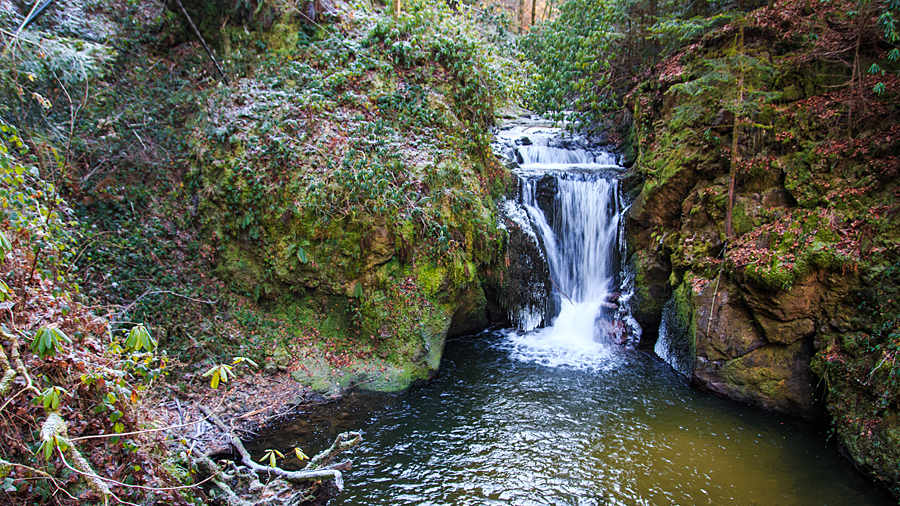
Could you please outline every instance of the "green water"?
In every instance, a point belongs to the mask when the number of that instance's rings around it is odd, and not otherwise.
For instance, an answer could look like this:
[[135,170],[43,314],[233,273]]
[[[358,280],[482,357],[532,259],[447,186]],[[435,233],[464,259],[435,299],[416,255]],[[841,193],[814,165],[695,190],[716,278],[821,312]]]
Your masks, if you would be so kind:
[[400,396],[352,396],[347,402],[326,406],[298,418],[259,442],[256,448],[301,446],[310,454],[328,446],[336,433],[352,429],[364,432],[364,444],[349,454],[354,468],[345,474],[346,491],[330,504],[349,505],[659,505],[674,504],[685,505],[866,505],[897,504],[893,499],[850,465],[816,426],[714,397],[689,388],[666,364],[641,352],[613,350],[600,355],[593,367],[581,370],[533,364],[502,335],[486,335],[448,342],[440,377],[430,384]]

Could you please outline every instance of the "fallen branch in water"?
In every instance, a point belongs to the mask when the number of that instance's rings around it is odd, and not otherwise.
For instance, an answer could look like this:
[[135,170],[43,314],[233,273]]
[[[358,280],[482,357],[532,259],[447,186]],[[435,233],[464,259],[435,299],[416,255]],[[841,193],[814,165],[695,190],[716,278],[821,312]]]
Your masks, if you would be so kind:
[[[333,468],[324,468],[340,453],[360,443],[362,439],[360,433],[350,432],[339,434],[330,448],[313,457],[308,465],[309,470],[293,471],[287,471],[277,467],[263,466],[253,461],[250,455],[235,432],[205,406],[199,406],[199,410],[217,427],[229,436],[232,445],[241,457],[241,463],[260,475],[264,473],[277,476],[291,482],[331,479],[339,492],[343,489],[343,478],[340,470]],[[347,464],[340,464],[336,468]]]

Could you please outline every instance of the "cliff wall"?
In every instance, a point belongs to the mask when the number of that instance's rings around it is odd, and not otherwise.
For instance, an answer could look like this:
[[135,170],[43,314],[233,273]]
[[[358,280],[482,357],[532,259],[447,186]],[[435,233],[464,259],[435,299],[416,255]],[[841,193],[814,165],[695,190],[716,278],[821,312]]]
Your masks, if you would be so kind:
[[632,118],[633,171],[644,181],[629,216],[630,261],[637,271],[637,316],[645,331],[645,346],[651,346],[663,317],[663,307],[670,299],[668,320],[681,326],[673,351],[687,356],[689,379],[699,387],[747,403],[808,418],[828,416],[848,453],[857,463],[893,487],[900,481],[896,454],[900,448],[895,357],[898,341],[897,267],[900,250],[900,188],[897,183],[900,148],[896,77],[861,73],[885,55],[872,29],[853,40],[846,13],[839,11],[793,12],[787,3],[785,9],[762,9],[709,35],[653,69],[627,97]]

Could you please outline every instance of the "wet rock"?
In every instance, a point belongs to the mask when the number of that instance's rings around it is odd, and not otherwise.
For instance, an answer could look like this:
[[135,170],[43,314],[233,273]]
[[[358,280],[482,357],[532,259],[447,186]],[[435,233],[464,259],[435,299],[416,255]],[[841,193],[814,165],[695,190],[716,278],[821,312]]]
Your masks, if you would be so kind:
[[632,308],[633,315],[644,330],[640,346],[647,346],[652,347],[655,342],[662,317],[662,308],[671,297],[672,289],[670,278],[671,267],[664,257],[655,254],[646,250],[636,252],[631,258],[631,267],[635,273],[635,293]]
[[556,177],[552,175],[548,175],[541,178],[536,185],[536,200],[539,206],[548,218],[555,216],[555,203],[558,192],[558,181]]
[[787,346],[781,345],[770,345],[759,348],[743,356],[728,360],[710,360],[699,356],[695,365],[694,384],[700,387],[730,398],[765,408],[808,418],[816,416],[819,412],[820,408],[813,404],[813,377],[809,369],[809,362],[813,352],[811,339],[805,339]]
[[[507,251],[508,264],[501,278],[497,280],[498,287],[496,296],[501,307],[510,315],[511,323],[522,328],[527,322],[517,320],[527,315],[539,315],[538,320],[545,318],[552,288],[549,272],[549,267],[536,237],[527,221],[521,216],[515,219],[508,214],[513,210],[501,208],[504,220],[509,236]],[[530,323],[537,325],[540,321]],[[522,208],[516,208],[520,213]]]
[[451,318],[450,325],[447,335],[448,338],[475,333],[488,326],[486,309],[487,301],[482,286],[470,286],[466,289],[459,305]]
[[627,345],[630,337],[631,337],[630,326],[626,325],[623,320],[599,319],[598,321],[598,325],[602,338],[609,343],[621,346]]
[[783,344],[791,344],[803,338],[813,336],[816,331],[815,321],[810,318],[801,318],[785,322],[780,321],[758,314],[755,318],[762,328],[766,338],[769,342]]
[[[637,226],[645,230],[661,227],[668,229],[674,221],[680,217],[683,203],[697,182],[698,176],[694,170],[688,169],[681,169],[674,174],[663,184],[651,185],[645,185],[629,211],[628,217],[631,227]],[[650,244],[643,244],[644,248]]]
[[715,292],[716,284],[714,280],[709,282],[703,291],[694,294],[692,299],[695,321],[696,348],[698,356],[713,360],[730,359],[740,357],[767,344],[762,332],[754,323],[752,314],[740,298],[740,293],[733,297],[737,287],[719,284],[719,290]]

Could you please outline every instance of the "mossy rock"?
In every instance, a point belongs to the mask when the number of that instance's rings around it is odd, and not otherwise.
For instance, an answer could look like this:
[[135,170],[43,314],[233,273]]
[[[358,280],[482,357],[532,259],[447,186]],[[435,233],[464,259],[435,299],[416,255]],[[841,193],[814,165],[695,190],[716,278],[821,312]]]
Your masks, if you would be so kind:
[[663,259],[645,250],[633,254],[630,259],[631,268],[635,273],[635,294],[632,309],[633,314],[637,321],[644,329],[642,336],[642,344],[652,344],[656,338],[652,330],[657,329],[662,317],[662,309],[671,296],[672,290],[669,278],[671,271],[669,266],[665,264]]

